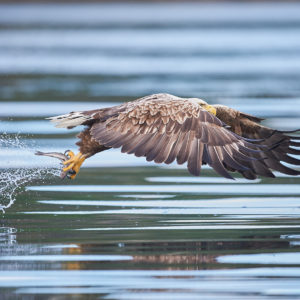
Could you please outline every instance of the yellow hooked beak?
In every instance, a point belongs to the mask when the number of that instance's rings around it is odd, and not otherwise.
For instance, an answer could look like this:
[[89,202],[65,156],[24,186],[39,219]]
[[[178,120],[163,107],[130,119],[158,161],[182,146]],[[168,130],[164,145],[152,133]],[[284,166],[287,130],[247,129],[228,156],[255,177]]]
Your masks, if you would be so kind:
[[203,108],[209,112],[214,115],[216,115],[216,109],[211,105],[205,104],[207,105],[202,106]]

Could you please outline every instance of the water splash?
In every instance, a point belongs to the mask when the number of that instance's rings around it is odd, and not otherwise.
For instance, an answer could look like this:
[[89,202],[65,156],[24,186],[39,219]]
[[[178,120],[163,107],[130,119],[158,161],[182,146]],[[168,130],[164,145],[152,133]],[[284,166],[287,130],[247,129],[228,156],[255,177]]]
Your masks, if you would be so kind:
[[11,147],[15,148],[24,149],[28,149],[28,146],[22,138],[20,134],[13,134],[1,133],[0,136],[0,144],[1,148],[11,148]]
[[[52,176],[60,176],[60,170],[59,166],[55,167],[29,168],[18,168],[14,166],[10,168],[0,169],[0,209],[3,213],[8,208],[12,206],[16,199],[19,194],[23,192],[26,185],[35,181],[43,181],[48,178]],[[12,149],[20,151],[20,155],[22,155],[22,151],[31,151],[34,147],[35,142],[31,142],[31,144],[25,143],[24,139],[22,139],[20,135],[10,135],[5,133],[0,135],[0,148],[7,150]],[[33,150],[32,159],[35,159],[34,152]]]

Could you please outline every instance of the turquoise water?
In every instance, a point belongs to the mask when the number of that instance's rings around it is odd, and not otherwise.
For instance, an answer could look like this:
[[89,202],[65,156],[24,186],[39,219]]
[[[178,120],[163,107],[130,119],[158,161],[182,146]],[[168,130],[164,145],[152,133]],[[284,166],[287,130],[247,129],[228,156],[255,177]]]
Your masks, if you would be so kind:
[[105,107],[151,93],[168,92],[181,96],[200,97],[212,103],[221,103],[267,119],[264,124],[280,129],[300,129],[300,12],[300,4],[194,4],[156,4],[0,5],[0,127],[2,134],[0,138],[0,204],[4,211],[0,218],[0,299],[231,299],[300,299],[300,178],[277,174],[278,178],[247,181],[239,177],[234,181],[220,178],[210,168],[204,167],[200,178],[190,176],[183,165],[156,165],[115,150],[106,151],[87,160],[75,181],[59,180],[60,166],[56,159],[34,156],[35,150],[63,152],[67,149],[75,150],[77,128],[70,131],[55,128],[43,118],[72,111]]

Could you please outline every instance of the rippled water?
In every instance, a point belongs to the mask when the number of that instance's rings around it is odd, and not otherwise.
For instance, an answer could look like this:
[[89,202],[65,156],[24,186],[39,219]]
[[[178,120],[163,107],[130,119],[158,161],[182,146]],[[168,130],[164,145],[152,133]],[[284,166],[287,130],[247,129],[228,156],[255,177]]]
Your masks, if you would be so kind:
[[280,129],[300,129],[300,5],[296,3],[166,4],[130,4],[0,5],[0,131],[7,134],[0,136],[0,209],[9,206],[0,217],[0,299],[235,299],[300,299],[300,178],[275,173],[279,178],[249,181],[239,178],[233,181],[221,178],[206,166],[199,178],[190,176],[182,165],[156,165],[115,150],[106,151],[87,160],[75,181],[61,180],[56,175],[60,166],[56,159],[34,156],[35,150],[63,152],[67,149],[75,150],[77,128],[70,131],[55,128],[43,118],[72,111],[109,106],[150,93],[167,92],[183,96],[201,97],[212,103],[221,103],[267,119],[264,124]]

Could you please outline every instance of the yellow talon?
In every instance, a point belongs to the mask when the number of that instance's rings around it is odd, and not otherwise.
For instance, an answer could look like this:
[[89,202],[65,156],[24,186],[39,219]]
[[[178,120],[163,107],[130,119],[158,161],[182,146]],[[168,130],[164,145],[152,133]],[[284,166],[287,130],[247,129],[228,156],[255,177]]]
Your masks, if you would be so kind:
[[76,172],[76,175],[79,171],[81,166],[85,159],[86,158],[82,156],[80,159],[79,157],[79,159],[72,169]]
[[75,178],[77,174],[72,174],[74,175],[70,175],[70,179],[75,179]]
[[71,163],[70,165],[64,168],[63,169],[64,172],[71,170],[74,166],[74,163]]
[[67,150],[65,154],[71,158],[73,158],[75,155],[73,151],[69,150]]
[[81,153],[80,152],[76,155],[71,151],[70,151],[66,154],[70,156],[70,159],[67,160],[62,163],[67,166],[63,168],[64,173],[65,172],[68,171],[72,169],[75,173],[70,176],[71,179],[74,179],[79,171],[81,166],[85,159],[85,156]]
[[78,159],[82,154],[79,152],[76,156],[72,151],[68,151],[70,152],[67,152],[67,154],[70,158],[62,163],[65,165],[68,165],[76,161],[76,159]]

